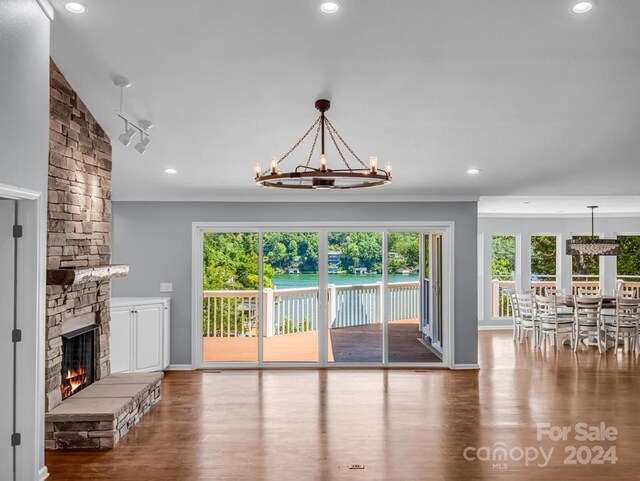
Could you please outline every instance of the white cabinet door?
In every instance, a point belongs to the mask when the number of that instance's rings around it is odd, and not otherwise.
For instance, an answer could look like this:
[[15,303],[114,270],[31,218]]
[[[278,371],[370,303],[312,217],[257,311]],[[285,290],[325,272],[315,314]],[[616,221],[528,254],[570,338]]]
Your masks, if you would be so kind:
[[161,303],[160,304],[144,305],[134,307],[134,371],[146,371],[161,370],[162,356],[162,337],[163,339],[162,324],[164,307]]
[[111,311],[110,336],[110,353],[111,373],[124,372],[128,372],[132,370],[131,361],[132,356],[131,349],[132,341],[131,337],[132,331],[132,307],[113,307]]

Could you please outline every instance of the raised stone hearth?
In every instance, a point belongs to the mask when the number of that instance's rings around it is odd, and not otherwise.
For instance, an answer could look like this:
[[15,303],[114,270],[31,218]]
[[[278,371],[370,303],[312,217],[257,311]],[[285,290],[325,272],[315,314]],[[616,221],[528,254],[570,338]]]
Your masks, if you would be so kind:
[[113,448],[161,398],[161,381],[163,373],[124,373],[112,374],[82,390],[46,414],[45,423],[45,443],[47,449],[98,449]]

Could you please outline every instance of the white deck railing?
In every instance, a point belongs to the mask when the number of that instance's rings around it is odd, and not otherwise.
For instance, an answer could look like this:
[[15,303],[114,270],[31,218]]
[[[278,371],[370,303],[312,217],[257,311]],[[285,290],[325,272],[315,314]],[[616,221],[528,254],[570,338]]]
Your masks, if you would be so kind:
[[[253,337],[258,335],[258,291],[203,291],[203,334],[207,337]],[[318,330],[318,302],[319,288],[313,287],[292,289],[264,289],[263,294],[264,324],[264,336],[270,336]],[[330,328],[349,327],[382,322],[381,310],[382,300],[382,282],[376,284],[328,286],[328,310],[331,321]],[[397,320],[417,318],[419,311],[419,281],[410,282],[388,283],[388,311],[390,320]]]

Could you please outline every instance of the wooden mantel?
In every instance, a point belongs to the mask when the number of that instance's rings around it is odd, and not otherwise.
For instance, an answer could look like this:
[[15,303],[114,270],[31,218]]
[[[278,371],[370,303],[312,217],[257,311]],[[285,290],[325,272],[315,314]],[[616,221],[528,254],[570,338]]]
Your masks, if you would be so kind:
[[119,277],[123,277],[127,275],[129,271],[129,265],[117,264],[111,265],[102,265],[98,266],[74,268],[52,269],[47,271],[47,285],[59,285],[66,286],[75,285],[88,282],[104,281]]

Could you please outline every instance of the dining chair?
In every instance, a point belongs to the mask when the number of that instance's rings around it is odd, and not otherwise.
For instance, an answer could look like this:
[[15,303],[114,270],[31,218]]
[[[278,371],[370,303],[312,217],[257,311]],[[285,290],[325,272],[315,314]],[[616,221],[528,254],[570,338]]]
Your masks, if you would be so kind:
[[601,325],[602,319],[602,297],[584,296],[573,296],[574,304],[575,332],[574,352],[577,352],[578,345],[581,340],[595,335],[598,345],[599,353],[603,352],[601,335],[602,331]]
[[566,296],[566,289],[562,288],[545,287],[544,291],[544,295],[547,296],[556,296],[558,295],[562,296]]
[[620,289],[616,289],[614,292],[614,296],[617,298],[622,297],[620,298],[632,299],[636,298],[636,291],[632,289],[627,289],[624,288]]
[[640,342],[640,299],[634,299],[620,296],[616,298],[616,305],[615,316],[611,318],[604,323],[605,347],[607,346],[608,335],[613,334],[612,339],[614,343],[614,353],[617,354],[619,341],[626,338],[630,344],[629,349],[634,349],[637,355]]
[[535,296],[536,311],[536,317],[539,324],[539,331],[540,341],[537,347],[541,347],[541,345],[548,336],[555,345],[557,350],[560,350],[560,334],[570,334],[572,347],[574,343],[574,325],[575,319],[572,317],[563,316],[558,312],[557,297],[553,295],[549,296]]
[[602,297],[603,293],[601,289],[596,289],[585,287],[580,287],[578,288],[577,289],[577,296],[582,297]]
[[511,309],[513,321],[513,340],[520,340],[521,318],[518,305],[516,292],[512,290],[509,294],[509,298],[511,303]]
[[537,346],[538,340],[538,323],[535,317],[535,311],[534,313],[535,305],[534,296],[532,292],[527,292],[525,293],[520,293],[516,294],[516,302],[517,302],[520,319],[520,333],[519,339],[521,343],[528,334],[529,331],[533,333],[534,339],[534,345]]

